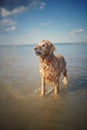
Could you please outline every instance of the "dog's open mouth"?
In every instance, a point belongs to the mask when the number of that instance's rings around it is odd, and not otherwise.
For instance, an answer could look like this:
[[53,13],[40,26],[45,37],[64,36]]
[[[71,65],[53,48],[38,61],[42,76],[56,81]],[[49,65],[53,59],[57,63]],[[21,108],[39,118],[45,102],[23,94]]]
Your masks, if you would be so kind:
[[37,54],[35,55],[41,55],[42,53],[38,51],[34,52]]

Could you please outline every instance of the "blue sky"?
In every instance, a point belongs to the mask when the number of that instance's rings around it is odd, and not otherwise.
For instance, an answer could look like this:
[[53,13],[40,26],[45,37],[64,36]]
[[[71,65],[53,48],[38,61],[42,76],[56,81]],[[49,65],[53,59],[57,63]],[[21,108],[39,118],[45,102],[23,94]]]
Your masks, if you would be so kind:
[[85,0],[1,0],[0,3],[0,45],[12,45],[31,44],[35,44],[44,39],[50,40],[50,41],[54,43],[83,42],[87,42],[87,1]]

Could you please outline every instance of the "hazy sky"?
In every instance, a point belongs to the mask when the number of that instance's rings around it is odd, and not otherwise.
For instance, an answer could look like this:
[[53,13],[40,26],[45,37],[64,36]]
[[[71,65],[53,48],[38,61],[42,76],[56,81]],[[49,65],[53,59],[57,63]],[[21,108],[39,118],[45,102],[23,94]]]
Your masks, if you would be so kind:
[[41,40],[46,39],[51,41],[52,42],[64,43],[71,42],[86,42],[87,40],[87,0],[0,0],[0,45],[7,45],[11,44],[12,45],[29,44],[33,44],[37,43]]

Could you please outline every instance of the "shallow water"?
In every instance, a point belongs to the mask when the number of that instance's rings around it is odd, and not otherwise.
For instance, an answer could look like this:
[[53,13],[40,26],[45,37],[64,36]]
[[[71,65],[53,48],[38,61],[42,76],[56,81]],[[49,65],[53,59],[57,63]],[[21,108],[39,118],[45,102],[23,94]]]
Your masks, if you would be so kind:
[[87,124],[86,126],[87,118],[87,65],[87,44],[57,44],[59,45],[54,45],[56,46],[56,50],[55,54],[63,54],[67,62],[68,74],[68,79],[69,83],[65,86],[60,80],[60,93],[59,98],[56,98],[52,95],[48,95],[44,97],[40,97],[35,91],[36,89],[40,88],[41,84],[41,83],[38,64],[39,64],[39,59],[34,53],[33,49],[33,45],[29,46],[5,47],[0,47],[0,130],[34,130],[43,130],[41,129],[48,130],[80,130],[87,129]]

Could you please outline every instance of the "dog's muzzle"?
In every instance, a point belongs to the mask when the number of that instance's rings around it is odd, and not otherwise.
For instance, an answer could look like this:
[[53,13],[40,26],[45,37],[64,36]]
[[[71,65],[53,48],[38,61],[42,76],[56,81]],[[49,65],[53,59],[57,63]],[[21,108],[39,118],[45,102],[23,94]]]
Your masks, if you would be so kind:
[[41,51],[37,49],[39,48],[35,47],[34,50],[36,55],[39,56],[43,53],[39,52]]

